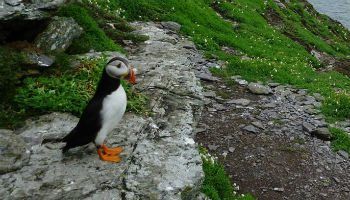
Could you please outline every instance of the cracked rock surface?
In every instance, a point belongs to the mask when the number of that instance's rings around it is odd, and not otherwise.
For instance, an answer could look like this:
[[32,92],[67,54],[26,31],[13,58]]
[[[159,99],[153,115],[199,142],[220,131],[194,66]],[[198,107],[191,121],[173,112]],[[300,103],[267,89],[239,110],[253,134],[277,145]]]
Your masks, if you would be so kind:
[[[201,87],[194,71],[197,64],[192,59],[202,57],[196,50],[183,47],[195,45],[186,39],[180,38],[175,34],[160,28],[154,23],[134,23],[140,34],[148,35],[150,39],[136,49],[136,53],[128,58],[139,69],[137,89],[149,96],[151,105],[152,117],[143,117],[130,113],[126,114],[117,129],[110,133],[106,143],[111,146],[122,146],[124,150],[121,163],[116,164],[100,161],[93,144],[71,150],[67,155],[62,155],[60,148],[64,144],[52,142],[67,134],[78,123],[78,118],[68,114],[60,113],[54,113],[28,120],[25,126],[13,133],[5,131],[13,140],[17,139],[23,141],[22,149],[13,150],[23,157],[20,164],[0,175],[0,195],[2,199],[129,199],[197,199],[203,178],[202,164],[194,139],[194,128],[199,117],[203,106]],[[1,147],[1,158],[6,153]]]

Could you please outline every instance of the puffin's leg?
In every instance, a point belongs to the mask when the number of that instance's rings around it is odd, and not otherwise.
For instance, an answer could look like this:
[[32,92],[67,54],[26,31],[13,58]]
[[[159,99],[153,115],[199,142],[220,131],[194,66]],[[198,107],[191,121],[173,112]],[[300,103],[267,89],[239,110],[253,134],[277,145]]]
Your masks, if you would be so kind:
[[117,163],[121,161],[121,159],[118,155],[114,155],[106,154],[103,149],[102,147],[98,147],[97,152],[101,160],[106,161],[112,162],[116,162]]
[[101,147],[103,149],[104,153],[112,155],[119,155],[123,150],[123,148],[122,147],[108,148],[106,145],[102,144]]

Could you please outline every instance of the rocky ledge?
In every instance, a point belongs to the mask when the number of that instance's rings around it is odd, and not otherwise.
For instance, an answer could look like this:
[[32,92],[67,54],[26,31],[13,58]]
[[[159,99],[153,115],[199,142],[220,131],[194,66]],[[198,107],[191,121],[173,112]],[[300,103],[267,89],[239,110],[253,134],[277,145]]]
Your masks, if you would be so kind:
[[[178,37],[174,32],[159,28],[153,23],[135,23],[139,33],[149,36],[149,40],[137,49],[136,53],[129,57],[130,61],[139,69],[137,89],[149,96],[152,117],[138,116],[132,113],[127,113],[119,127],[110,134],[108,140],[108,146],[123,146],[122,162],[117,164],[100,161],[97,155],[94,145],[77,148],[63,156],[60,150],[62,143],[48,142],[64,137],[76,124],[79,118],[63,113],[54,113],[28,120],[23,128],[14,132],[1,130],[0,145],[0,196],[4,199],[169,199],[194,199],[199,198],[200,188],[203,178],[202,164],[194,139],[194,128],[201,112],[202,106],[202,89],[193,69],[197,64],[192,60],[202,56],[193,48],[183,48],[195,46],[186,39]],[[16,141],[11,147],[12,141]]]

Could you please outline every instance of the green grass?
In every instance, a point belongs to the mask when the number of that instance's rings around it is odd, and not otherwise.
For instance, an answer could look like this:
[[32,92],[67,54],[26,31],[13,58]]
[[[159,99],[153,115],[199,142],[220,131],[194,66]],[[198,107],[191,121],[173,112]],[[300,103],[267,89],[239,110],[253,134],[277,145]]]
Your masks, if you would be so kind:
[[[79,116],[81,114],[87,103],[94,93],[97,84],[101,76],[102,70],[106,64],[106,59],[100,58],[102,59],[83,60],[78,68],[71,69],[59,74],[50,74],[45,76],[26,78],[22,87],[18,89],[17,94],[14,99],[17,105],[22,109],[30,109],[45,112],[56,111],[65,112],[69,112]],[[142,113],[146,112],[145,105],[147,102],[147,98],[141,94],[136,92],[127,84],[123,82],[128,96],[128,110],[138,113]]]
[[332,142],[332,147],[334,151],[343,150],[349,153],[350,155],[350,138],[349,134],[348,134],[342,130],[335,128],[330,128],[330,130],[332,134],[333,139]]
[[[311,12],[307,10],[304,1],[292,1],[288,8],[284,10],[279,9],[273,0],[266,1],[268,2],[251,0],[219,1],[201,0],[170,0],[166,1],[154,0],[150,1],[140,0],[131,1],[116,0],[125,11],[125,16],[131,20],[140,19],[151,20],[170,20],[178,22],[182,25],[182,33],[190,36],[199,48],[205,50],[205,54],[209,57],[214,56],[229,63],[224,70],[213,70],[217,74],[223,76],[241,75],[249,81],[270,81],[293,85],[299,88],[309,89],[309,91],[321,93],[326,99],[321,109],[329,121],[346,119],[350,117],[350,80],[344,75],[334,72],[319,73],[314,70],[322,66],[308,51],[306,47],[292,39],[297,38],[305,44],[340,58],[350,54],[349,31],[325,17]],[[265,18],[265,12],[270,8],[274,9],[280,16],[286,28],[280,30],[270,25]],[[243,61],[237,56],[227,54],[221,50],[221,46],[226,46],[239,50],[253,59]],[[237,22],[238,26],[233,27],[232,23],[225,21],[216,14],[215,9],[226,19]],[[144,11],[139,7],[152,7],[152,13]],[[309,28],[326,24],[319,28]],[[328,45],[326,39],[330,41]]]
[[75,54],[84,53],[88,52],[92,49],[96,51],[123,51],[122,47],[112,41],[98,25],[94,18],[90,14],[88,10],[79,4],[69,4],[64,6],[59,10],[58,14],[61,16],[70,17],[74,18],[77,23],[84,29],[84,33],[77,39],[74,40],[72,44],[68,49],[68,53]]
[[237,193],[237,188],[233,187],[229,177],[225,171],[224,167],[213,158],[204,147],[200,147],[200,153],[202,158],[203,164],[203,170],[205,174],[205,178],[202,186],[201,191],[212,200],[254,200],[255,198],[249,194],[242,195]]

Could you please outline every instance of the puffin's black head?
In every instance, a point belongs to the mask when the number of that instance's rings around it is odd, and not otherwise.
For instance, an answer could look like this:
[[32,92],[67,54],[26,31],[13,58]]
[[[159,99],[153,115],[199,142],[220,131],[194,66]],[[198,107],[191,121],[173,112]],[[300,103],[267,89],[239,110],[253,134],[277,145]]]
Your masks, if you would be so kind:
[[118,79],[124,78],[128,78],[131,83],[134,84],[136,83],[136,79],[134,70],[127,60],[123,58],[119,57],[115,57],[110,60],[105,68],[107,75],[113,78]]

